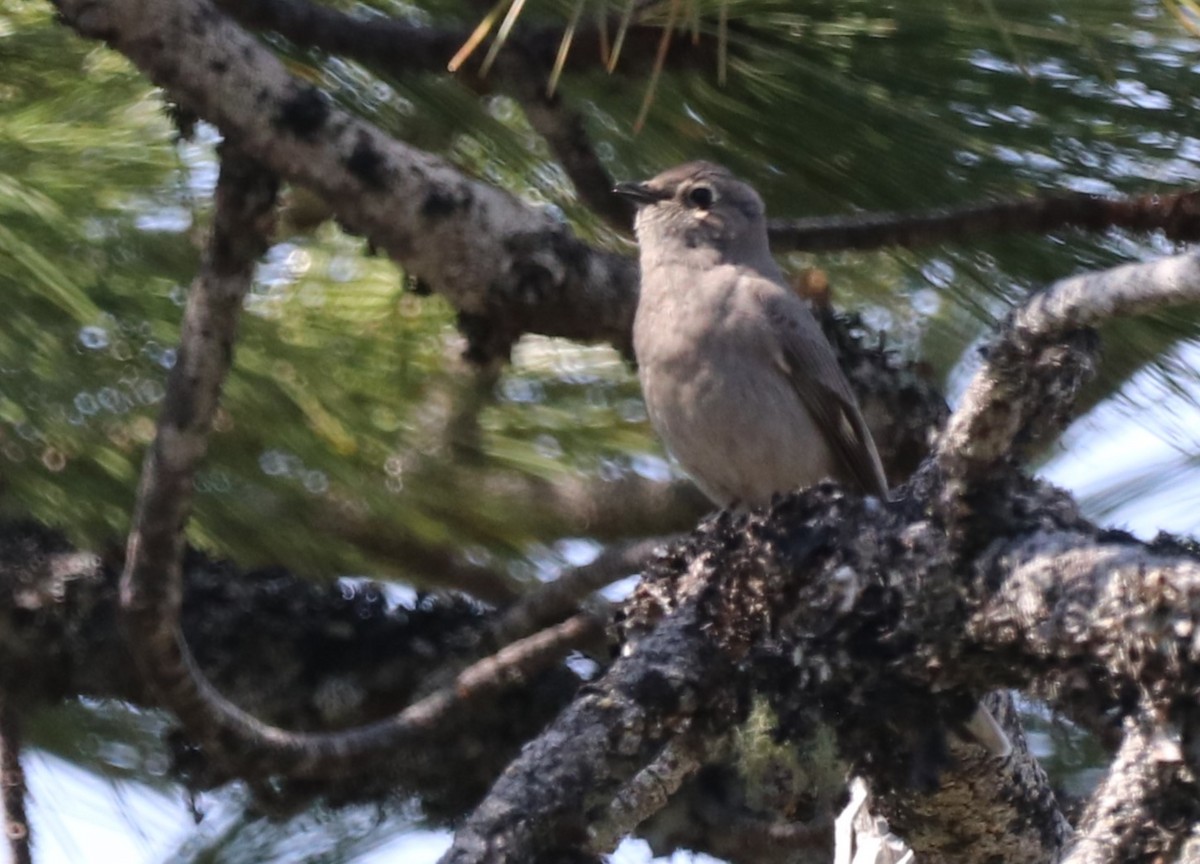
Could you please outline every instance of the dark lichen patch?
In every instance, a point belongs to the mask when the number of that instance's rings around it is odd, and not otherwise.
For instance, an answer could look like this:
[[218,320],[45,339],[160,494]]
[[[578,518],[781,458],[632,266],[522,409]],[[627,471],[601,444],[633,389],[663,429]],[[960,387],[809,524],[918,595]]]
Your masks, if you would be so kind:
[[344,163],[348,171],[362,183],[378,191],[386,190],[386,160],[367,134],[360,130],[353,150]]
[[282,101],[274,124],[279,130],[293,135],[302,140],[311,141],[327,122],[331,113],[324,94],[320,90],[309,85],[299,85],[293,93]]
[[460,194],[436,187],[426,195],[421,208],[421,216],[427,219],[444,219],[471,204],[472,198],[469,193],[464,192]]

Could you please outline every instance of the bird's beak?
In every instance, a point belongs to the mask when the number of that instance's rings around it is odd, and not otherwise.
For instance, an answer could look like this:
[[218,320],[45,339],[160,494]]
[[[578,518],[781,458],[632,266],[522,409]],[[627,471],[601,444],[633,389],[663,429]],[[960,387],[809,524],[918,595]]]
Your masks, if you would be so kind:
[[638,206],[642,206],[660,201],[670,197],[669,193],[654,188],[643,182],[627,182],[617,183],[613,189],[614,193],[631,201]]

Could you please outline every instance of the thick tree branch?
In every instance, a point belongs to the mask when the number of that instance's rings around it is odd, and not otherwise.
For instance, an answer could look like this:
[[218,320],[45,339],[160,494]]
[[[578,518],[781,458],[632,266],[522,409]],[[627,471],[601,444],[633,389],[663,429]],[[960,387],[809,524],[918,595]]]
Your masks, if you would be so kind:
[[[681,549],[676,549],[657,565],[626,611],[628,640],[622,657],[595,689],[595,701],[581,699],[518,759],[462,831],[446,861],[562,861],[606,795],[655,756],[666,726],[683,727],[683,716],[652,724],[641,722],[647,712],[659,716],[665,703],[701,709],[753,682],[776,702],[783,734],[800,734],[815,722],[835,722],[844,755],[895,801],[925,794],[912,788],[912,777],[939,773],[925,742],[938,740],[938,717],[945,729],[969,716],[976,698],[966,680],[981,688],[995,683],[973,677],[968,662],[943,655],[938,645],[953,645],[954,609],[964,601],[953,579],[946,535],[923,521],[910,522],[899,502],[883,512],[818,489],[784,502],[773,514],[712,520]],[[1019,815],[1023,830],[1004,836],[1009,849],[1024,849],[1028,860],[1051,860],[1061,846],[1063,822],[1046,787],[990,764],[988,773],[1003,779],[965,786],[966,796],[988,793],[1005,818],[966,820],[953,838],[952,849],[982,839],[994,825],[1011,825]],[[630,766],[623,750],[596,753],[595,740],[626,740],[634,723],[644,731],[631,739],[643,764]],[[954,783],[929,793],[928,811],[964,793],[964,783]],[[882,645],[862,640],[886,621],[893,622]],[[936,856],[939,839],[923,837],[918,853]],[[963,761],[961,776],[980,775],[980,764]],[[628,682],[652,678],[656,686],[631,687]],[[554,795],[534,779],[550,776]],[[1005,489],[1005,501],[1024,500]],[[681,666],[664,666],[664,653]],[[741,678],[728,679],[726,669],[737,670]]]
[[101,5],[81,0],[61,0],[57,4],[65,19],[84,35],[103,39],[129,58],[182,105],[213,123],[242,149],[284,179],[304,185],[319,193],[346,224],[365,236],[433,290],[445,296],[463,315],[478,352],[489,357],[504,353],[519,334],[528,332],[610,342],[627,351],[635,298],[636,264],[626,257],[594,251],[574,238],[551,216],[523,205],[510,195],[486,183],[469,180],[443,160],[394,140],[333,104],[320,90],[287,74],[274,55],[205,0],[119,0]]
[[[942,861],[947,849],[971,848],[983,855],[1020,853],[1019,860],[1055,860],[1067,837],[1066,825],[1035,763],[1014,758],[1006,771],[987,771],[960,754],[949,773],[940,765],[938,738],[921,738],[933,717],[952,727],[973,710],[972,689],[1012,683],[1013,669],[1024,669],[1031,679],[1084,673],[1087,687],[1109,708],[1121,706],[1117,696],[1132,685],[1190,736],[1200,716],[1193,703],[1200,650],[1190,648],[1200,613],[1200,571],[1187,559],[1156,564],[1136,542],[1094,559],[1074,574],[1060,572],[1084,550],[1095,547],[1095,534],[1059,497],[996,470],[993,458],[986,520],[977,520],[969,547],[929,522],[925,501],[941,499],[939,475],[955,483],[965,472],[952,470],[978,453],[963,433],[1000,400],[975,397],[964,400],[936,454],[946,473],[927,472],[897,500],[881,509],[815,489],[779,504],[771,514],[731,519],[724,513],[645,580],[627,609],[627,634],[647,632],[596,687],[608,697],[641,661],[638,648],[690,631],[704,634],[703,645],[674,644],[675,651],[698,650],[736,670],[749,654],[756,658],[748,673],[771,698],[785,730],[837,719],[842,752],[888,802],[888,817],[924,860]],[[1195,259],[1183,257],[1058,283],[1018,311],[997,344],[1025,348],[1005,366],[987,365],[975,385],[989,388],[1032,360],[1050,348],[1053,337],[1117,314],[1191,298],[1200,288]],[[593,805],[582,791],[552,806],[502,780],[458,836],[445,862],[542,860],[566,853],[553,843],[575,843]],[[551,769],[558,779],[618,775],[612,763],[597,765],[595,751],[569,745],[566,724],[557,723],[514,764],[513,775],[525,781]],[[1068,401],[1078,387],[1078,363],[1047,364],[1042,387],[1015,407],[1003,406],[1017,419],[1001,450],[1010,450],[1018,429],[1052,393]],[[953,576],[970,568],[962,556],[1012,534],[1022,538],[1007,555],[992,553],[967,594]],[[924,836],[912,814],[972,812],[978,818],[983,807],[995,818],[955,819],[952,835]],[[570,739],[605,724],[596,708],[579,699],[568,713]],[[691,702],[704,705],[717,681],[688,677]],[[971,620],[974,652],[954,646],[968,625],[966,611],[992,610]],[[1041,578],[1053,577],[1054,590],[1029,584],[1021,565],[1028,560]],[[512,819],[531,820],[538,827],[513,834]],[[914,779],[938,801],[932,806],[913,790]],[[622,706],[631,717],[649,711],[645,704]],[[999,584],[1002,605],[982,603]],[[956,778],[986,778],[980,786]],[[987,826],[1007,826],[997,837]],[[1073,580],[1079,594],[1063,593]],[[1059,664],[1045,668],[1057,649]]]
[[[587,690],[511,764],[470,819],[460,829],[442,862],[495,861],[581,861],[598,859],[584,851],[590,848],[589,826],[593,812],[603,812],[620,787],[654,759],[659,750],[678,734],[703,724],[700,715],[717,728],[730,722],[733,705],[719,693],[731,670],[706,643],[700,630],[702,597],[688,596],[682,608],[645,639],[628,644],[601,683]],[[694,591],[704,587],[705,562],[697,561],[688,581]]]
[[1145,699],[1163,721],[1177,724],[1186,736],[1192,734],[1197,712],[1192,696],[1200,686],[1200,647],[1193,635],[1200,631],[1200,560],[1182,546],[1155,551],[1116,533],[1098,538],[1091,532],[1045,530],[1022,536],[989,550],[977,563],[979,581],[1000,587],[972,619],[967,635],[975,645],[986,646],[989,662],[1027,671],[1027,679],[1012,683],[1037,685],[1074,713],[1117,719],[1136,710],[1139,699]]

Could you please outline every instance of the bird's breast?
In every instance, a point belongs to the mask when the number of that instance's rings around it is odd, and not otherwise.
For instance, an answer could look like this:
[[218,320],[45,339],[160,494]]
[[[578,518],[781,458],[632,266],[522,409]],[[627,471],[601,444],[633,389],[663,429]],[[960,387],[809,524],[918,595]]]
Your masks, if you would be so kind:
[[761,345],[750,345],[729,333],[703,353],[683,351],[656,356],[638,368],[650,420],[668,449],[711,499],[724,506],[736,503],[755,506],[768,503],[773,494],[809,485],[830,475],[834,457],[788,378],[769,360]]

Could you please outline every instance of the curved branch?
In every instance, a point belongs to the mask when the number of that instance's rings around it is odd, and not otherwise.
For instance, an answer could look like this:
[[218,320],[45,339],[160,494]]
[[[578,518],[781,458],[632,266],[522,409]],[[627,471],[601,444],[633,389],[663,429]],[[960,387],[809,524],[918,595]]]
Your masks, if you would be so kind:
[[[390,716],[429,692],[430,669],[454,668],[441,685],[453,688],[455,676],[489,645],[489,628],[496,616],[468,602],[446,596],[409,605],[390,603],[382,586],[358,580],[319,585],[279,569],[248,571],[189,551],[184,570],[183,630],[205,676],[233,702],[271,723],[293,729],[336,730]],[[73,550],[61,536],[29,524],[0,523],[0,630],[7,635],[0,645],[0,667],[6,671],[11,702],[29,711],[79,697],[121,701],[149,709],[166,709],[142,676],[113,623],[118,617],[117,574],[96,556]],[[431,819],[452,820],[471,810],[509,760],[574,696],[580,681],[564,664],[550,663],[507,686],[499,699],[480,694],[466,711],[455,711],[406,751],[407,761],[364,760],[350,777],[272,785],[272,799],[295,811],[320,796],[327,802],[369,801],[396,794],[419,796]],[[233,780],[226,765],[214,764],[192,736],[172,735],[173,774],[195,791]],[[238,778],[260,783],[268,778],[238,765]]]
[[1010,316],[984,353],[986,361],[968,386],[936,448],[936,461],[946,474],[964,483],[980,477],[1013,452],[1014,443],[1031,441],[1047,427],[1057,428],[1068,413],[1080,386],[1092,372],[1095,344],[1079,337],[1080,331],[1121,315],[1138,314],[1171,305],[1200,301],[1200,255],[1190,253],[1146,263],[1131,264],[1061,280],[1028,300]]
[[179,629],[185,533],[195,470],[204,454],[223,381],[231,364],[238,312],[251,280],[256,259],[267,246],[264,225],[272,216],[276,183],[253,162],[226,147],[218,182],[213,234],[187,301],[176,366],[172,368],[154,442],[144,465],[121,587],[122,622],[141,671],[190,735],[203,742],[219,762],[246,762],[293,778],[350,773],[366,757],[387,755],[399,760],[451,714],[558,660],[567,650],[599,635],[603,628],[593,617],[582,615],[513,644],[459,673],[452,685],[420,701],[392,718],[338,733],[292,733],[267,724],[223,698],[198,668]]

